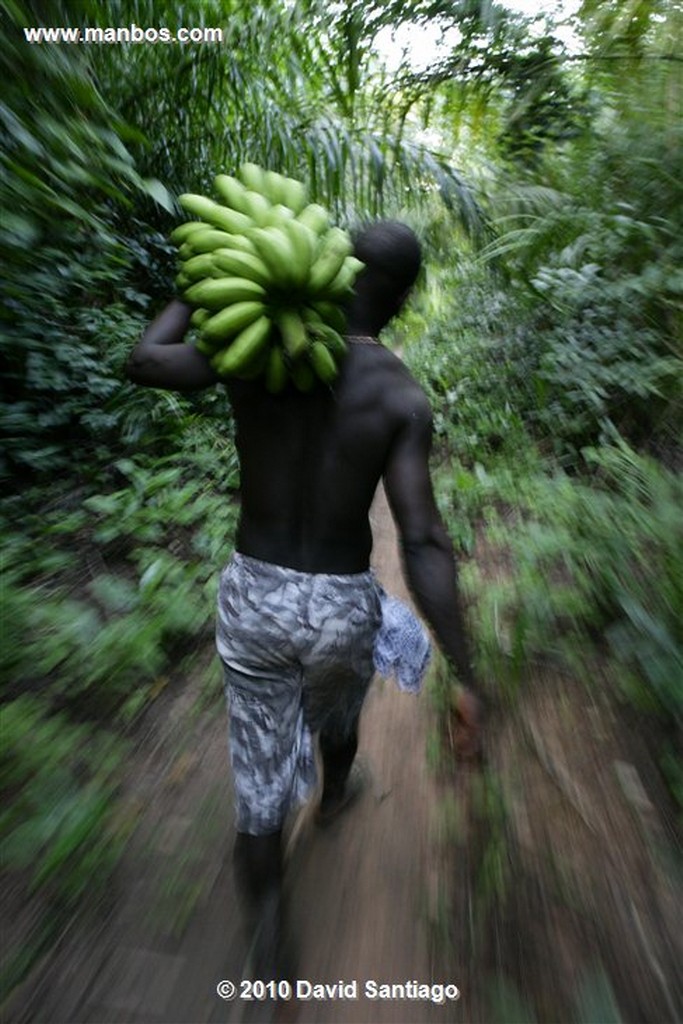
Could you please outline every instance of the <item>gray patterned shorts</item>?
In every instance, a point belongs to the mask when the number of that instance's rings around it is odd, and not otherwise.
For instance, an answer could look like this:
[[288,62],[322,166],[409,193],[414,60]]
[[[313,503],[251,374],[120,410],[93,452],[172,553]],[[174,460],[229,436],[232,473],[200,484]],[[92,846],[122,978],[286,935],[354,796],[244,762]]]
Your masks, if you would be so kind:
[[312,735],[322,730],[342,741],[350,736],[374,673],[373,644],[381,620],[380,589],[372,572],[344,575],[304,573],[235,553],[220,577],[216,642],[223,667],[229,711],[229,744],[236,799],[237,829],[253,835],[269,834],[281,828],[289,809],[307,798],[317,781]]

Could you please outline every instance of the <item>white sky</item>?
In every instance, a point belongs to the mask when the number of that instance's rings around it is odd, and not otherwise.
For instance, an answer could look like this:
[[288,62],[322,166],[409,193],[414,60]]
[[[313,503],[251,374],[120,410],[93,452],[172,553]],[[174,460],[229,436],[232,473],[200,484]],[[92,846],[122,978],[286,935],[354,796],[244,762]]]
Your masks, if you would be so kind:
[[[418,71],[448,53],[450,48],[457,42],[458,34],[456,29],[441,37],[441,30],[433,24],[429,26],[404,25],[394,32],[389,26],[380,32],[375,41],[375,46],[392,68],[399,64],[401,51],[407,48],[413,68]],[[561,22],[571,17],[579,8],[581,0],[502,0],[501,6],[529,16],[555,12],[557,22]],[[554,33],[560,39],[571,49],[576,46],[576,38],[569,26],[558,25]]]

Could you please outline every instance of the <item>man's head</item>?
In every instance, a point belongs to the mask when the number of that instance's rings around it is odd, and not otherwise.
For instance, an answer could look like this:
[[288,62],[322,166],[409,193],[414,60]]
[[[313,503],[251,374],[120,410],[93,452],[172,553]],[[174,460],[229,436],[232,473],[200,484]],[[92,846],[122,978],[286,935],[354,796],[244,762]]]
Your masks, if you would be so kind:
[[417,277],[421,266],[421,251],[417,238],[412,230],[404,224],[393,221],[382,221],[374,224],[360,232],[355,239],[354,254],[366,264],[358,277],[355,286],[355,294],[348,309],[349,329],[378,333],[400,309]]

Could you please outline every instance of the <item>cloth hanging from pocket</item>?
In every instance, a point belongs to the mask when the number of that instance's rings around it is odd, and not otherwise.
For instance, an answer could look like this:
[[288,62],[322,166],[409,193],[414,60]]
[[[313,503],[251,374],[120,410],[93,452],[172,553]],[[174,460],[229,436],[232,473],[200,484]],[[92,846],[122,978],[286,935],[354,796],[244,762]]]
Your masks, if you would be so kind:
[[425,628],[409,607],[402,601],[381,591],[381,606],[382,620],[374,642],[374,663],[376,671],[386,679],[394,678],[399,689],[405,692],[420,693],[431,658],[431,644]]

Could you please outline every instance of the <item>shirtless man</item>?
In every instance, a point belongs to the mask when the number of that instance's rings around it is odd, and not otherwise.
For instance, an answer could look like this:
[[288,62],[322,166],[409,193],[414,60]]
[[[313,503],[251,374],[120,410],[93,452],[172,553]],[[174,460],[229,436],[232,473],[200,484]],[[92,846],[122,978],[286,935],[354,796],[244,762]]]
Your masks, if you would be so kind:
[[[237,804],[236,872],[257,918],[274,935],[282,875],[282,827],[289,808],[306,794],[315,778],[309,736],[318,734],[324,773],[320,817],[329,817],[344,804],[348,777],[356,751],[358,718],[373,672],[373,640],[381,619],[377,586],[369,567],[372,539],[368,513],[378,484],[382,480],[400,534],[405,572],[411,593],[462,684],[458,699],[460,755],[471,758],[479,753],[481,709],[469,656],[452,547],[435,505],[428,463],[432,436],[432,416],[426,396],[400,360],[378,342],[378,334],[400,310],[418,274],[421,258],[418,242],[410,228],[394,222],[381,222],[365,230],[356,240],[355,253],[365,263],[347,311],[348,352],[335,384],[302,394],[293,389],[271,396],[260,381],[228,383],[241,471],[241,514],[234,557],[221,576],[217,642],[224,668],[231,715],[230,740]],[[126,375],[137,384],[187,392],[214,385],[219,380],[206,357],[184,341],[192,309],[174,300],[149,327],[129,358]]]

